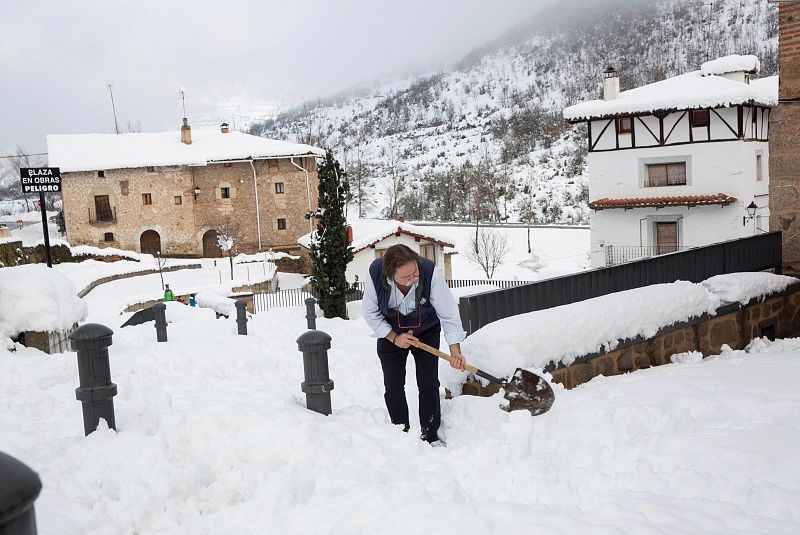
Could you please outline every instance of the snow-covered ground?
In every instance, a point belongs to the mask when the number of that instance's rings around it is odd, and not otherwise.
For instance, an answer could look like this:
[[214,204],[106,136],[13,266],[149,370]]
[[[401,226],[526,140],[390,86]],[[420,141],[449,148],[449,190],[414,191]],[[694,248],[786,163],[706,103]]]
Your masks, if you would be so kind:
[[[40,534],[200,533],[576,533],[797,533],[800,528],[800,468],[794,454],[800,446],[800,340],[754,343],[749,351],[730,352],[698,362],[668,365],[613,378],[597,378],[569,392],[555,385],[557,402],[549,413],[533,418],[528,413],[499,411],[500,398],[459,397],[444,401],[442,435],[449,447],[435,449],[389,425],[383,403],[380,365],[364,322],[318,319],[318,327],[333,336],[330,360],[334,414],[327,417],[305,410],[301,387],[303,364],[295,340],[306,329],[302,309],[269,311],[250,320],[248,337],[236,336],[233,320],[215,320],[212,311],[170,303],[169,343],[157,344],[152,323],[116,330],[110,352],[112,379],[120,389],[115,399],[117,432],[104,428],[84,438],[79,402],[73,397],[78,381],[74,353],[50,356],[20,346],[16,353],[0,352],[0,449],[24,461],[40,474],[45,486],[36,506]],[[409,365],[410,414],[417,414],[412,369]]]
[[[329,353],[333,414],[327,417],[305,410],[302,358],[295,340],[306,330],[303,308],[276,309],[251,317],[247,336],[237,336],[235,321],[215,318],[211,310],[168,302],[168,343],[156,343],[153,323],[123,328],[119,311],[129,297],[145,294],[154,283],[146,276],[101,285],[85,299],[90,320],[107,322],[115,332],[110,357],[112,378],[120,390],[115,400],[117,432],[103,427],[84,438],[80,406],[74,394],[78,381],[75,353],[48,355],[17,345],[13,354],[0,344],[0,450],[19,458],[39,473],[45,486],[35,505],[40,534],[405,533],[658,533],[797,533],[800,528],[800,467],[794,457],[800,443],[800,340],[756,341],[745,351],[730,351],[702,360],[694,353],[674,357],[677,363],[610,378],[599,377],[569,392],[554,384],[557,400],[551,411],[534,419],[526,412],[505,413],[497,408],[503,399],[460,396],[444,401],[441,434],[449,447],[433,449],[416,438],[416,416],[412,416],[412,433],[404,434],[390,424],[384,406],[380,365],[358,302],[350,304],[351,320],[317,318],[317,327],[333,336]],[[675,296],[670,307],[677,315],[692,307],[703,310],[718,292],[729,301],[742,301],[793,281],[748,273],[679,289],[695,297],[684,304]],[[488,363],[501,358],[509,347],[520,354],[528,339],[520,334],[537,328],[498,321],[478,332],[495,342]],[[607,335],[589,321],[595,314],[575,309],[571,326],[580,325],[580,340]],[[407,366],[410,414],[418,412],[413,367]],[[442,385],[457,386],[464,376],[441,363]],[[667,290],[655,286],[632,298],[647,304]],[[176,271],[170,284],[179,292],[195,271]],[[645,306],[634,310],[654,321],[666,320]],[[16,310],[30,309],[33,300],[18,295]],[[479,345],[467,340],[463,350],[472,359]]]

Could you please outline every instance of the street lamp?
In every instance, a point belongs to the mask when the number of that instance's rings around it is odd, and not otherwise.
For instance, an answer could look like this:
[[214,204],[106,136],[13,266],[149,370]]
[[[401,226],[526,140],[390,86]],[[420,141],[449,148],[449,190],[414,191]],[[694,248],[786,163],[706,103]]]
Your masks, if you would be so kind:
[[758,207],[753,200],[746,208],[748,216],[743,216],[743,227],[748,222],[746,221],[753,220],[754,230],[754,236],[756,233],[756,222],[755,217]]
[[197,200],[198,197],[201,192],[201,188],[198,186],[194,186],[193,191],[194,195],[194,199]]
[[758,207],[753,200],[751,202],[746,208],[748,216],[743,216],[743,226],[746,225],[747,221],[754,219]]

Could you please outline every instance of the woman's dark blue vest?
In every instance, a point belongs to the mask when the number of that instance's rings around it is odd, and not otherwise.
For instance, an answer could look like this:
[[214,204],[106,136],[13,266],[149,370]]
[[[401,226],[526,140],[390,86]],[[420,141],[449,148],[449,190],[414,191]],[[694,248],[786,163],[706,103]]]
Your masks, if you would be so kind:
[[398,310],[389,308],[388,303],[392,289],[382,272],[383,259],[379,258],[373,261],[370,267],[369,272],[376,291],[378,306],[380,311],[394,331],[400,333],[410,330],[409,326],[420,326],[413,328],[415,334],[422,334],[430,329],[440,327],[440,323],[435,310],[430,302],[431,285],[435,266],[431,260],[422,257],[418,258],[419,273],[419,281],[417,285],[415,298],[416,310],[407,315],[400,314],[398,323]]

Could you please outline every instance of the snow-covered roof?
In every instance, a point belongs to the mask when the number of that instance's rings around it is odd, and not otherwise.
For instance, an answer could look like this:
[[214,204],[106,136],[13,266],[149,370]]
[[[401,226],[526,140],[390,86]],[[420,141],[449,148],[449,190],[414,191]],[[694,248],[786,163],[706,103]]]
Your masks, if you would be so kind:
[[717,75],[721,75],[736,72],[743,72],[751,74],[757,74],[760,70],[760,63],[758,57],[754,55],[730,55],[706,62],[701,65],[701,71],[704,76]]
[[219,129],[192,128],[192,145],[182,144],[180,131],[151,133],[47,135],[49,166],[59,167],[62,172],[72,172],[153,166],[182,165],[202,166],[215,161],[300,156],[324,156],[324,150],[309,145],[269,139],[239,132],[222,133]]
[[590,119],[632,114],[641,114],[664,110],[680,110],[724,107],[750,103],[771,107],[776,106],[778,99],[778,77],[774,76],[751,81],[749,84],[711,73],[714,71],[726,71],[733,66],[747,66],[744,61],[735,58],[752,58],[752,56],[731,56],[708,62],[708,76],[702,69],[636,88],[621,92],[618,98],[608,100],[598,99],[577,104],[566,108],[562,114],[567,121],[576,122]]
[[[356,253],[373,245],[392,235],[399,233],[437,243],[445,247],[455,247],[453,238],[444,233],[427,228],[420,227],[409,223],[395,220],[380,220],[358,219],[348,222],[353,231],[353,241],[351,245]],[[312,237],[312,233],[299,237],[298,243],[304,247],[310,248]]]

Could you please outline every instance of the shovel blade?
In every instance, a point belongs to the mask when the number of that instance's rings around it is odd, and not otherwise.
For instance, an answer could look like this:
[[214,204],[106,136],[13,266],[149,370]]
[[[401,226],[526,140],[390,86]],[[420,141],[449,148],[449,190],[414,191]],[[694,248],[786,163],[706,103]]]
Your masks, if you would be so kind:
[[501,408],[509,412],[517,410],[528,410],[534,416],[547,412],[551,407],[554,401],[554,393],[549,383],[539,375],[518,367],[513,375],[504,386],[505,393],[504,397],[509,403]]

